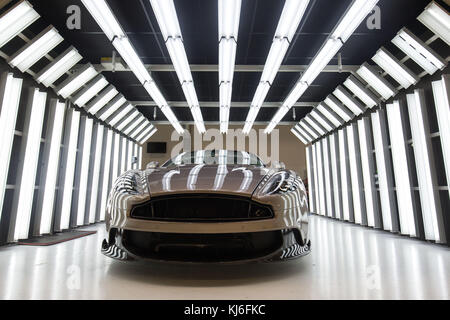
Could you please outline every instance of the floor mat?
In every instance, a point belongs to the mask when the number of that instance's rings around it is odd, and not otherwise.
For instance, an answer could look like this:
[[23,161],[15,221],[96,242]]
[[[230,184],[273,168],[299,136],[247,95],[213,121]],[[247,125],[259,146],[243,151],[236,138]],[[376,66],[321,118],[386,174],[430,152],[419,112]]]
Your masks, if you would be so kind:
[[47,246],[56,244],[67,241],[94,234],[98,231],[70,231],[68,232],[64,232],[58,233],[51,235],[42,236],[34,238],[19,241],[18,243],[19,245],[42,246]]

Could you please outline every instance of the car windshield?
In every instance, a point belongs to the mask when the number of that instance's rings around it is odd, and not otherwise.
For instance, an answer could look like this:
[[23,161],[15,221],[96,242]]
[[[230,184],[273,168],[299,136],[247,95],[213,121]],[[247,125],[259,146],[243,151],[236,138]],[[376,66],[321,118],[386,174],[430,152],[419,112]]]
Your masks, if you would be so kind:
[[174,165],[197,164],[205,164],[212,165],[216,164],[218,165],[222,164],[231,165],[251,165],[255,166],[264,167],[265,166],[261,160],[255,155],[244,151],[212,150],[200,150],[198,151],[186,152],[179,155],[169,160],[162,165],[164,167],[168,167]]

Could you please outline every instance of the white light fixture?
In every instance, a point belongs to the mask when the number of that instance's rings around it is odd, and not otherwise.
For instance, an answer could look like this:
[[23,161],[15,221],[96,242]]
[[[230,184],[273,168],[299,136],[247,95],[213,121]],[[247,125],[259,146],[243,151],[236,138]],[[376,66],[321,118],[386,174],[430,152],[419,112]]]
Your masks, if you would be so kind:
[[402,117],[399,101],[394,101],[393,103],[387,104],[386,108],[387,112],[392,154],[393,165],[396,187],[397,200],[400,224],[400,230],[402,234],[406,234],[412,236],[417,236],[416,227],[414,216],[415,212],[414,207],[414,201],[412,193],[412,185],[408,167],[408,162],[406,144],[406,131]]
[[133,130],[131,131],[129,135],[131,139],[136,140],[137,135],[139,135],[144,129],[145,128],[151,124],[146,120]]
[[2,147],[2,152],[0,152],[0,219],[2,216],[2,211],[6,188],[13,142],[18,110],[19,106],[23,79],[14,78],[12,73],[3,73],[0,83],[0,97],[1,101],[0,106],[1,106],[0,113],[0,144]]
[[359,141],[357,135],[357,128],[355,123],[353,123],[346,127],[348,143],[348,156],[350,167],[350,171],[351,187],[353,202],[354,218],[354,222],[358,224],[365,225],[365,218],[363,217],[366,213],[365,212],[365,200],[362,194],[363,186],[361,171],[358,154],[359,152]]
[[348,122],[353,119],[355,115],[346,108],[335,96],[331,95],[330,95],[324,100],[325,104],[329,106],[332,110],[333,111],[346,122]]
[[114,133],[114,141],[113,158],[111,176],[111,185],[113,186],[119,174],[120,150],[121,152],[120,141],[120,134],[116,133]]
[[128,103],[109,123],[110,126],[115,127],[116,124],[131,111],[133,107],[132,105]]
[[435,170],[433,150],[432,142],[430,136],[430,131],[425,96],[423,89],[416,89],[413,94],[407,94],[407,100],[414,152],[420,197],[421,202],[425,236],[425,240],[432,240],[438,243],[446,243],[446,239],[443,213],[441,208],[436,171]]
[[346,87],[355,95],[369,108],[373,108],[373,107],[378,105],[378,98],[358,80],[352,74],[344,83],[345,87]]
[[450,124],[450,79],[448,75],[443,75],[441,80],[432,82],[432,86],[435,106],[437,117],[438,123],[443,156],[447,180],[447,184],[449,195],[450,197]]
[[82,2],[99,25],[103,31],[111,42],[115,36],[120,37],[126,37],[125,33],[118,22],[107,3],[103,0],[82,0]]
[[320,136],[320,134],[312,128],[312,126],[303,119],[299,124],[299,126],[305,130],[313,139],[314,140],[318,139]]
[[65,107],[65,103],[55,100],[54,101],[54,116],[52,120],[53,126],[50,136],[46,136],[47,143],[49,143],[48,159],[45,178],[42,204],[41,209],[41,217],[39,233],[42,234],[47,234],[51,233],[53,213],[54,211],[54,204],[56,193],[57,180],[61,146],[61,142],[63,134]]
[[219,82],[220,120],[220,133],[227,133],[229,121],[229,111],[231,104],[232,90],[232,86],[236,52],[241,5],[241,0],[218,0],[218,19],[219,31],[218,35],[219,39]]
[[342,220],[342,202],[340,173],[339,160],[339,152],[338,133],[336,132],[329,136],[330,142],[330,152],[331,166],[333,189],[333,194],[335,214],[334,213],[335,218]]
[[342,207],[343,219],[346,221],[350,221],[353,214],[353,203],[351,190],[350,169],[348,158],[348,145],[346,132],[346,128],[343,128],[338,131],[339,149],[339,158],[341,187],[342,201]]
[[269,134],[271,133],[276,126],[284,117],[289,111],[291,109],[286,106],[281,106],[266,128],[264,132],[264,133]]
[[371,114],[373,138],[374,142],[379,189],[383,226],[384,230],[397,232],[399,231],[397,219],[394,190],[394,183],[392,175],[390,173],[392,169],[392,164],[390,152],[389,152],[387,127],[385,112],[384,110],[378,110]]
[[319,112],[324,116],[336,127],[338,127],[344,124],[344,122],[339,115],[335,112],[324,102],[320,103],[316,108],[318,112]]
[[311,145],[304,148],[306,149],[306,153],[307,177],[309,185],[308,199],[309,201],[309,208],[310,212],[314,212],[316,211],[315,204],[315,195],[316,191],[314,185],[314,173],[315,169],[313,166],[313,162],[312,151],[313,147]]
[[[133,47],[107,3],[103,0],[82,0],[83,3],[107,36],[111,40],[113,45],[146,90],[161,109],[167,105],[166,101],[151,77],[147,69]],[[170,32],[173,30],[179,31],[178,21],[176,18],[176,13],[174,10],[175,20],[169,20],[167,28],[159,23],[164,35],[170,35],[174,37],[181,36],[181,32]],[[155,11],[159,22],[161,18],[158,15],[161,10],[165,11],[174,9],[173,2],[169,1],[164,1],[152,5],[161,7],[161,9]],[[177,120],[172,118],[169,120],[179,134],[184,131]],[[168,110],[162,113],[169,114]],[[167,40],[167,36],[164,36],[165,40]]]
[[28,43],[12,56],[9,58],[8,62],[13,66],[18,68],[22,73],[29,69],[33,65],[61,42],[63,41],[63,38],[53,26],[49,26],[35,37]]
[[[269,53],[265,63],[264,69],[258,86],[251,104],[255,109],[251,110],[247,116],[246,123],[243,130],[244,134],[249,134],[260,108],[264,101],[284,58],[288,48],[308,5],[309,0],[287,0],[284,5]],[[290,105],[292,97],[284,102],[283,106],[287,106],[287,110],[279,110],[265,130],[266,133],[270,133],[291,107],[298,99],[298,98]],[[290,95],[296,96],[297,94],[301,95],[306,89],[303,84],[298,83],[292,91]]]
[[396,95],[397,93],[396,89],[385,79],[380,76],[373,67],[366,63],[365,63],[357,70],[357,74],[362,78],[378,93],[382,96],[385,101],[392,97]]
[[335,214],[334,205],[332,194],[332,182],[331,169],[330,156],[329,141],[328,137],[322,138],[322,154],[323,160],[324,182],[324,186],[326,205],[326,210],[325,214],[329,217],[331,217]]
[[172,110],[169,106],[165,106],[161,107],[161,110],[168,120],[173,126],[179,135],[181,135],[184,133],[184,129],[181,126]]
[[93,127],[93,119],[86,117],[84,127],[84,135],[82,149],[81,165],[79,186],[77,204],[76,225],[79,226],[83,225],[85,220],[86,203],[87,193],[87,189],[89,170],[92,137]]
[[0,18],[0,47],[2,47],[40,17],[38,13],[34,10],[32,5],[27,1],[22,1],[15,5],[3,14]]
[[74,65],[82,59],[82,57],[75,48],[71,46],[41,71],[36,75],[36,81],[43,84],[46,88],[52,84],[64,74],[70,70]]
[[104,157],[104,164],[102,180],[102,189],[100,201],[100,221],[104,221],[105,217],[107,202],[107,198],[110,191],[109,186],[110,186],[111,168],[111,157],[113,149],[112,150],[113,136],[113,132],[111,129],[107,129],[106,146]]
[[326,134],[326,130],[316,121],[310,116],[312,115],[307,115],[304,119],[308,124],[322,136]]
[[303,144],[307,145],[309,143],[306,139],[306,138],[302,136],[300,132],[296,130],[296,127],[294,127],[291,129],[291,133],[293,133]]
[[92,176],[91,193],[90,191],[91,196],[89,204],[88,215],[89,219],[89,223],[94,223],[96,215],[97,209],[100,177],[101,161],[102,157],[103,143],[104,131],[105,129],[103,125],[97,123],[96,128],[96,139],[95,148],[93,170]]
[[199,107],[197,95],[193,84],[191,72],[188,60],[186,54],[176,11],[173,0],[150,0],[154,12],[164,38],[171,60],[173,64],[187,101],[191,111],[198,131],[201,133],[205,132],[202,115]]
[[131,132],[141,124],[147,121],[145,117],[140,114],[133,122],[130,126],[123,131],[124,135],[128,136]]
[[73,195],[73,186],[75,174],[75,170],[77,151],[78,139],[80,120],[80,112],[74,110],[70,110],[70,118],[68,118],[70,124],[69,135],[67,139],[67,159],[65,169],[65,173],[63,185],[63,190],[61,211],[60,213],[61,217],[60,221],[59,230],[64,230],[69,228],[71,210]]
[[92,80],[81,90],[73,97],[73,103],[78,106],[81,107],[83,106],[89,101],[104,88],[108,85],[108,81],[102,76],[104,75],[98,75]]
[[114,86],[110,85],[105,89],[95,98],[88,104],[85,107],[86,111],[94,115],[118,94],[118,92]]
[[135,109],[133,113],[123,121],[117,126],[117,130],[121,131],[132,121],[138,117],[139,117],[140,113]]
[[38,91],[40,90],[34,88],[31,106],[31,112],[29,120],[28,127],[24,129],[24,136],[26,145],[25,152],[22,164],[23,168],[21,172],[19,193],[18,198],[14,234],[12,240],[16,241],[20,239],[27,239],[29,236],[29,230],[33,203],[36,178],[41,142],[42,131],[46,106],[47,93]]
[[372,58],[372,60],[376,63],[387,73],[405,89],[409,88],[411,85],[415,85],[419,80],[419,78],[403,64],[397,59],[389,52],[382,46]]
[[127,150],[127,140],[125,137],[121,137],[121,156],[120,167],[120,171],[119,175],[124,174],[122,173],[126,172],[126,168]]
[[427,73],[431,75],[435,73],[436,71],[441,70],[447,65],[446,61],[435,52],[426,44],[422,41],[406,28],[402,28],[392,42],[400,49],[409,57],[424,69]]
[[108,118],[115,112],[124,104],[126,103],[126,99],[122,96],[124,95],[119,94],[110,101],[105,107],[100,110],[97,114],[100,120],[104,121]]
[[315,109],[309,114],[320,124],[320,125],[328,131],[328,132],[333,130],[334,128],[332,123],[327,120],[322,114]]
[[448,45],[450,45],[450,20],[449,13],[436,2],[432,1],[425,9],[423,13],[419,15],[417,19],[438,36]]
[[65,98],[69,97],[72,94],[79,89],[86,83],[92,79],[98,74],[94,67],[90,64],[86,64],[77,71],[72,75],[62,82],[56,89],[57,94]]
[[154,128],[149,132],[151,133],[149,133],[141,139],[139,140],[139,144],[141,145],[143,144],[151,138],[157,130],[158,129]]
[[354,98],[352,96],[346,89],[341,86],[338,86],[333,93],[342,103],[356,115],[360,115],[361,114],[365,111],[365,107],[362,105]]
[[301,124],[297,124],[295,127],[297,131],[305,137],[308,141],[309,142],[313,141],[314,139],[314,137],[309,133],[301,126],[299,125]]
[[345,43],[348,39],[377,4],[378,0],[354,0],[332,33],[332,37],[341,39]]

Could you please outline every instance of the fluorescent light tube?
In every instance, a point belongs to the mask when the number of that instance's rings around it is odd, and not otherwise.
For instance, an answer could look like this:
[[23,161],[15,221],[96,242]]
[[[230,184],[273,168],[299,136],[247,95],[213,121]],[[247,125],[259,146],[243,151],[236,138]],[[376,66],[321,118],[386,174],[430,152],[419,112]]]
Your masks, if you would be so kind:
[[120,55],[125,61],[128,66],[138,79],[141,84],[143,84],[147,81],[153,81],[147,69],[137,54],[131,43],[127,37],[120,38],[114,38],[112,44],[117,50]]
[[130,132],[129,137],[134,140],[136,140],[135,139],[139,133],[141,133],[143,129],[151,124],[146,120],[140,124],[135,129]]
[[89,219],[89,223],[94,223],[96,215],[97,210],[98,194],[100,179],[100,174],[103,144],[104,131],[105,129],[103,125],[97,123],[96,128],[96,140],[94,154],[93,153],[94,160],[92,178],[91,190],[90,192],[91,196],[89,204],[88,215]]
[[342,201],[342,207],[343,219],[346,221],[352,221],[354,216],[353,209],[353,203],[351,190],[350,170],[349,159],[348,140],[347,142],[346,128],[343,128],[338,131],[339,149],[339,158],[340,174]]
[[309,114],[316,120],[316,121],[320,123],[320,125],[324,128],[329,132],[333,130],[334,128],[332,123],[325,117],[315,109]]
[[315,120],[310,116],[312,115],[307,115],[304,119],[308,124],[322,136],[326,134],[326,130]]
[[112,163],[111,180],[111,186],[113,186],[119,174],[119,170],[120,154],[121,150],[120,143],[120,138],[121,138],[120,134],[116,133],[114,133],[114,140],[113,159]]
[[138,141],[139,144],[141,140],[155,128],[153,127],[155,126],[151,125],[149,126],[142,132],[137,136],[135,140]]
[[91,149],[92,136],[93,128],[93,119],[87,117],[85,121],[84,132],[84,138],[83,140],[82,151],[80,177],[77,204],[77,208],[76,223],[78,227],[84,224],[86,207],[87,189],[88,180]]
[[403,28],[392,41],[395,45],[420,66],[430,75],[434,74],[436,71],[441,70],[447,65],[446,61],[435,52],[426,44],[422,41],[406,28]]
[[287,38],[288,41],[291,42],[301,20],[309,3],[309,0],[286,0],[283,9],[282,13],[279,20],[275,34],[275,38]]
[[299,124],[302,128],[306,130],[313,138],[314,141],[320,137],[320,134],[311,126],[309,122],[306,122],[306,121],[304,118]]
[[373,108],[373,107],[378,105],[378,98],[358,80],[352,74],[344,83],[345,87],[346,87],[354,94],[369,108]]
[[400,224],[400,230],[402,234],[406,234],[412,236],[417,236],[416,227],[414,216],[415,214],[414,201],[412,187],[412,183],[409,171],[406,144],[406,128],[402,116],[399,101],[394,101],[394,102],[386,106],[387,112],[391,146],[394,173],[396,188],[397,200]]
[[450,197],[450,125],[449,127],[450,121],[450,79],[448,75],[443,75],[441,80],[432,82],[432,87],[438,123],[443,156],[445,169],[446,173],[448,190]]
[[65,139],[67,142],[67,159],[65,168],[65,172],[63,186],[63,190],[61,211],[60,215],[61,215],[59,230],[64,230],[69,228],[71,211],[73,196],[73,188],[75,173],[75,169],[77,154],[77,149],[79,132],[80,120],[80,112],[74,110],[70,110],[72,115],[68,119],[71,127],[67,126],[68,132],[69,136]]
[[317,77],[329,63],[334,56],[336,55],[343,45],[343,43],[338,39],[333,38],[329,38],[321,48],[310,64],[302,75],[300,79],[301,82],[305,82],[309,85],[311,85]]
[[335,112],[324,102],[321,102],[316,108],[318,112],[319,112],[329,120],[336,127],[338,127],[344,124],[344,122],[340,116]]
[[110,41],[115,37],[126,37],[125,33],[118,22],[107,3],[103,0],[82,0],[83,3],[92,16],[101,28]]
[[353,98],[349,92],[341,86],[338,86],[333,93],[338,99],[356,115],[360,115],[361,114],[365,111],[365,107],[358,102],[355,98]]
[[[219,83],[232,82],[234,70],[237,44],[234,39],[221,39],[219,43]],[[189,74],[190,76],[190,69]]]
[[153,100],[158,106],[160,108],[161,108],[168,105],[166,100],[162,94],[154,81],[149,81],[151,82],[146,82],[144,83],[144,87],[148,93],[149,93]]
[[125,137],[121,137],[121,145],[122,143],[121,150],[121,161],[120,163],[121,167],[120,171],[120,175],[126,172],[126,168],[127,150],[127,140]]
[[364,80],[378,93],[382,96],[385,101],[392,97],[396,95],[397,93],[396,89],[385,79],[381,77],[373,67],[366,63],[365,63],[357,70],[357,74]]
[[380,109],[371,114],[373,138],[374,142],[378,180],[383,226],[384,230],[398,232],[399,230],[394,190],[394,182],[392,174],[392,165],[391,156],[388,143],[388,134],[385,111]]
[[35,37],[28,43],[12,56],[10,57],[8,62],[13,66],[18,68],[22,72],[26,71],[51,50],[64,40],[63,39],[56,29],[52,26],[49,26]]
[[82,57],[75,48],[71,46],[48,65],[41,71],[36,75],[36,81],[43,84],[46,88],[52,84],[64,74],[70,70],[74,65],[82,59]]
[[50,136],[46,135],[46,141],[49,145],[49,149],[45,180],[43,185],[44,187],[42,204],[41,209],[41,216],[39,234],[51,234],[52,222],[54,207],[54,203],[56,195],[56,189],[59,165],[61,147],[61,143],[63,135],[65,108],[65,103],[59,101],[55,99],[52,103],[54,108],[54,114],[53,119],[49,119],[53,124]]
[[85,106],[85,110],[94,115],[118,94],[118,92],[114,86],[110,85],[105,89],[95,98],[87,105]]
[[330,95],[324,100],[325,104],[329,106],[332,110],[333,111],[346,122],[352,121],[351,120],[355,117],[354,113],[350,112],[337,98],[332,95]]
[[283,105],[283,106],[280,107],[277,112],[272,119],[269,124],[265,129],[264,133],[266,134],[270,134],[279,122],[283,119],[285,115],[289,112],[290,108],[287,108],[289,107]]
[[102,189],[100,201],[100,221],[103,221],[105,218],[107,199],[110,190],[109,185],[110,187],[111,167],[111,157],[113,149],[112,150],[113,136],[114,132],[110,129],[107,129],[106,146],[104,157],[104,164],[102,180]]
[[132,105],[128,103],[111,121],[109,123],[110,126],[115,127],[116,124],[131,111],[133,107]]
[[335,212],[334,217],[342,221],[342,205],[341,182],[340,177],[339,154],[338,131],[329,136],[330,142],[330,151],[331,167],[333,186],[333,192],[334,206]]
[[220,109],[220,133],[225,134],[228,132],[229,120],[230,107],[221,106]]
[[147,119],[143,116],[141,114],[129,127],[125,129],[123,133],[128,136],[129,136],[130,133],[141,124],[145,122],[146,120]]
[[172,125],[180,136],[181,135],[184,133],[184,129],[181,126],[172,110],[169,106],[164,106],[160,108],[162,109],[161,110],[168,120]]
[[91,64],[86,64],[78,70],[72,75],[62,82],[56,89],[57,94],[65,98],[69,97],[72,94],[79,89],[86,83],[92,79],[97,75],[97,72]]
[[322,148],[323,166],[324,182],[324,186],[326,205],[326,210],[325,214],[329,217],[333,216],[335,212],[334,208],[334,204],[332,194],[332,186],[331,179],[332,181],[331,170],[329,142],[328,137],[325,137],[322,141]]
[[143,144],[151,138],[157,130],[156,128],[153,128],[149,134],[144,137],[144,138],[139,141],[139,144],[143,145],[141,144]]
[[23,158],[21,175],[20,179],[18,200],[17,204],[15,226],[13,240],[25,239],[29,238],[29,234],[31,215],[32,211],[37,170],[40,151],[43,124],[45,112],[47,93],[38,91],[40,90],[34,88],[31,105],[31,112],[28,125],[28,128],[24,128],[24,134],[22,143],[26,143],[25,153]]
[[12,73],[3,73],[0,83],[0,97],[1,101],[0,118],[0,144],[2,147],[2,152],[0,152],[0,219],[1,219],[8,174],[9,170],[11,154],[18,111],[20,100],[23,79],[14,78]]
[[309,142],[301,135],[302,134],[298,132],[295,128],[294,126],[291,130],[291,134],[292,132],[303,144],[307,145]]
[[135,109],[133,113],[117,126],[117,130],[121,131],[133,120],[137,118],[140,114],[136,109]]
[[354,0],[351,5],[347,10],[332,33],[332,37],[341,39],[345,43],[348,39],[363,21],[373,9],[379,0]]
[[414,152],[421,203],[425,235],[425,240],[432,240],[438,243],[446,243],[446,239],[443,213],[441,207],[438,187],[437,175],[435,169],[435,165],[432,142],[430,136],[430,131],[428,117],[428,112],[423,89],[418,89],[412,94],[407,94],[407,100]]
[[182,89],[183,91],[187,101],[189,107],[198,106],[199,106],[199,103],[194,86],[192,82],[185,82],[184,84],[183,82]]
[[233,38],[237,40],[239,25],[241,6],[241,0],[219,0],[218,5],[218,15],[219,37],[219,42],[221,38],[229,39]]
[[169,38],[166,42],[166,46],[167,48],[179,80],[182,85],[185,82],[193,82],[189,64],[183,43],[181,38]]
[[122,94],[119,94],[113,98],[105,107],[100,110],[97,114],[100,120],[104,121],[107,119],[115,112],[124,104],[126,103],[126,100]]
[[305,137],[308,141],[309,142],[313,141],[314,139],[315,138],[302,127],[299,125],[301,124],[297,124],[295,127],[297,131]]
[[220,105],[222,107],[228,107],[228,109],[231,105],[231,100],[232,84],[229,82],[222,82],[219,87]]
[[31,4],[27,1],[22,1],[17,4],[4,13],[0,18],[0,30],[3,30],[0,34],[0,47],[2,47],[40,17],[38,13],[34,10]]
[[108,85],[108,81],[101,75],[98,75],[92,80],[81,90],[73,97],[73,103],[78,106],[81,107],[83,106],[89,101],[104,88]]
[[405,66],[389,52],[384,48],[382,46],[372,58],[372,60],[376,63],[387,73],[405,89],[409,88],[411,85],[415,85],[419,80],[417,76]]
[[176,11],[173,0],[150,0],[151,5],[154,13],[156,17],[164,39],[166,42],[169,37],[170,38],[182,37]]
[[449,13],[436,2],[432,1],[425,9],[424,12],[419,15],[417,19],[434,33],[442,39],[448,45],[450,45],[450,20]]
[[289,46],[289,41],[285,38],[275,38],[272,43],[264,68],[261,78],[260,82],[267,82],[272,84],[284,58],[286,53]]

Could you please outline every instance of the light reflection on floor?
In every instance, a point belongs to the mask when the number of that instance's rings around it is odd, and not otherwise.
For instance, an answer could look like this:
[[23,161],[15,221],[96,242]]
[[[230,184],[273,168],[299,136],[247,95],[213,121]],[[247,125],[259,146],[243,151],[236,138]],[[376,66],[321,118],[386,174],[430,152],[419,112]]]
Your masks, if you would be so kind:
[[145,263],[126,263],[112,260],[100,254],[100,243],[104,236],[104,225],[91,226],[85,229],[98,229],[98,234],[49,247],[8,246],[0,248],[0,299],[196,299],[450,299],[450,248],[432,244],[321,217],[313,216],[311,220],[312,252],[309,256],[289,262],[255,265],[225,266],[185,266]]

